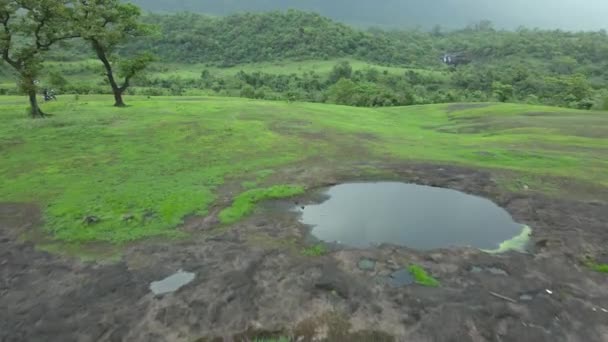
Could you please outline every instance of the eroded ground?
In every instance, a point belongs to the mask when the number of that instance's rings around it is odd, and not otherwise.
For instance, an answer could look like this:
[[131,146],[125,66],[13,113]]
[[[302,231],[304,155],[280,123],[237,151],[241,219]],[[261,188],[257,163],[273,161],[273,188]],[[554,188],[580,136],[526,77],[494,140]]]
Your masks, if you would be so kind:
[[[300,252],[307,244],[307,231],[293,215],[269,208],[292,205],[294,200],[274,203],[232,227],[218,227],[213,214],[232,197],[229,185],[208,218],[190,218],[182,229],[192,233],[190,239],[175,241],[152,240],[130,245],[116,262],[84,262],[72,257],[37,250],[32,241],[19,238],[24,234],[39,227],[42,220],[40,210],[32,205],[3,203],[0,207],[0,328],[0,341],[246,341],[258,338],[283,337],[304,341],[608,341],[608,277],[584,267],[584,258],[588,256],[604,262],[608,261],[608,195],[604,189],[564,183],[564,188],[572,189],[571,199],[560,196],[549,197],[531,189],[508,192],[496,182],[505,174],[437,165],[375,165],[376,173],[357,166],[341,168],[320,165],[289,169],[275,176],[314,187],[355,180],[389,179],[450,188],[489,198],[508,210],[518,222],[527,224],[534,229],[529,254],[512,253],[492,255],[469,249],[422,252],[389,245],[366,250],[336,250],[320,257],[307,257]],[[420,264],[441,282],[441,288],[428,288],[416,285],[395,289],[382,280],[385,276],[412,263]],[[150,282],[167,277],[181,269],[196,273],[196,279],[175,293],[156,298],[148,288]],[[358,263],[364,258],[376,261],[374,269],[360,269]]]

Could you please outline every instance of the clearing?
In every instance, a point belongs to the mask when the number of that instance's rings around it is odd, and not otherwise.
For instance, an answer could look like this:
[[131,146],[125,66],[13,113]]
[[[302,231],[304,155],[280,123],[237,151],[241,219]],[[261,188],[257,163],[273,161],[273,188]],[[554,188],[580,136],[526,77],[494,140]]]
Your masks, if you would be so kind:
[[[56,115],[46,120],[27,119],[23,98],[5,96],[0,98],[0,256],[3,261],[0,306],[18,309],[0,313],[0,340],[70,340],[77,331],[87,340],[111,340],[116,337],[142,341],[168,335],[175,341],[231,336],[237,340],[291,337],[315,338],[323,331],[327,340],[444,340],[450,337],[464,342],[490,336],[522,341],[564,340],[599,341],[608,339],[608,289],[602,267],[608,260],[608,113],[511,104],[455,104],[373,109],[319,104],[274,102],[218,97],[130,97],[128,108],[115,109],[109,96],[62,96],[60,101],[43,105],[45,111]],[[423,251],[386,245],[365,249],[322,247],[309,240],[309,230],[293,214],[277,209],[315,201],[310,190],[346,182],[380,180],[444,187],[488,198],[507,210],[520,223],[530,226],[533,232],[528,253],[489,254],[470,248]],[[154,296],[148,286],[183,270],[197,275],[191,282],[170,295]],[[388,286],[386,280],[405,269],[416,270],[417,281],[438,287],[415,285],[398,288]]]

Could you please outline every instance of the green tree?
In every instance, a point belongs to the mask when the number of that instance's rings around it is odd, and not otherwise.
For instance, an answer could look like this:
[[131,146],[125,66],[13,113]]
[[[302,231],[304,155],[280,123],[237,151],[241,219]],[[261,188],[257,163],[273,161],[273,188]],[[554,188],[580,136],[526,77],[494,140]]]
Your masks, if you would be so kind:
[[245,85],[244,85],[240,92],[240,96],[242,97],[249,98],[255,98],[255,88],[252,86],[247,84]]
[[49,74],[49,83],[51,86],[63,91],[66,87],[68,85],[68,81],[67,80],[60,72],[54,71]]
[[353,71],[352,67],[348,61],[343,61],[338,63],[337,63],[333,68],[329,76],[329,81],[332,85],[333,84],[337,83],[339,80],[344,79],[349,79],[352,77]]
[[356,96],[357,84],[350,79],[342,78],[335,84],[331,86],[328,90],[328,101],[337,104],[352,105],[354,101],[353,97]]
[[493,81],[492,86],[493,93],[500,102],[505,102],[513,96],[513,87],[510,85],[504,84],[500,82],[494,82]]
[[[115,106],[120,107],[125,106],[123,94],[130,85],[132,78],[145,69],[153,60],[153,56],[149,53],[140,53],[129,59],[121,59],[116,52],[120,45],[128,42],[130,38],[142,36],[150,33],[150,27],[140,23],[139,19],[141,15],[140,9],[135,5],[123,3],[119,0],[77,0],[76,7],[76,23],[81,37],[91,44],[93,50],[104,67],[107,79],[112,89],[115,100]],[[118,66],[118,77],[123,79],[122,84],[117,81],[114,72],[115,66]]]
[[28,96],[30,107],[30,115],[34,118],[41,118],[46,115],[40,108],[37,101],[37,80],[42,67],[43,55],[51,46],[60,41],[76,37],[75,33],[71,30],[70,17],[72,11],[71,0],[0,0],[0,54],[3,61],[15,70],[19,78],[20,90]]

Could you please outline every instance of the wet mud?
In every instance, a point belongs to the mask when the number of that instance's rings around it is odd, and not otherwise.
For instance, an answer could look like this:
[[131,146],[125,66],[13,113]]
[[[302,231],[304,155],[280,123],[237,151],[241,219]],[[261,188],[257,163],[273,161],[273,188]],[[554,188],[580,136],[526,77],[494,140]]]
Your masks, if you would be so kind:
[[[192,237],[181,241],[145,241],[126,247],[120,260],[113,262],[84,262],[76,258],[39,251],[32,241],[22,239],[23,234],[42,226],[42,215],[35,205],[2,203],[0,209],[0,341],[250,341],[266,338],[285,338],[298,341],[608,341],[608,277],[590,270],[583,264],[586,256],[605,261],[608,242],[608,199],[603,189],[593,194],[594,200],[578,200],[546,196],[532,191],[513,193],[501,190],[491,172],[436,165],[384,165],[387,174],[378,178],[449,188],[488,198],[507,210],[516,221],[533,227],[530,252],[493,255],[469,248],[418,251],[398,246],[384,245],[367,249],[346,248],[334,249],[319,257],[304,256],[300,251],[308,245],[306,228],[292,215],[262,210],[234,226],[220,229],[213,228],[213,218],[188,218],[185,227]],[[310,187],[322,187],[345,181],[369,180],[365,172],[333,172],[320,168],[292,170],[290,180],[305,180]],[[412,284],[396,287],[381,281],[411,264],[419,264],[442,283],[437,289]],[[172,293],[156,296],[149,289],[151,283],[171,276],[180,270],[197,274],[192,281]]]

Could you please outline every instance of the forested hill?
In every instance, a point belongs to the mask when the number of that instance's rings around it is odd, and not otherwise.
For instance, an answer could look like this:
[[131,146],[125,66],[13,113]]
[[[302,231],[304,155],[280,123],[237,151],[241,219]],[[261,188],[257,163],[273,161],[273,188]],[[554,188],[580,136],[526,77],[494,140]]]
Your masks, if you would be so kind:
[[428,28],[438,25],[450,28],[458,28],[482,20],[490,20],[496,23],[498,27],[513,29],[520,26],[575,30],[583,29],[594,30],[608,27],[604,16],[608,11],[608,3],[604,0],[520,0],[500,1],[478,0],[352,0],[184,0],[177,1],[156,0],[130,0],[149,11],[176,12],[187,11],[220,15],[225,15],[249,11],[255,12],[294,9],[316,12],[348,24],[400,28],[412,28],[417,26]]
[[[378,29],[362,30],[345,25],[314,13],[290,10],[285,12],[247,13],[218,17],[190,13],[170,14],[148,14],[142,19],[157,26],[159,32],[147,37],[139,37],[123,46],[122,54],[133,55],[146,51],[154,53],[160,64],[197,67],[196,79],[187,80],[177,77],[171,79],[151,78],[139,81],[141,87],[171,89],[172,94],[180,94],[182,89],[209,89],[218,94],[241,94],[263,98],[285,98],[309,101],[332,101],[336,103],[363,105],[395,105],[466,101],[487,101],[494,100],[539,103],[577,108],[608,108],[608,41],[606,31],[590,32],[571,32],[555,30],[521,29],[515,31],[497,30],[487,21],[455,31],[431,30],[414,30],[388,31]],[[335,77],[307,72],[295,66],[289,76],[272,74],[272,70],[257,70],[250,75],[242,73],[234,77],[222,76],[217,67],[246,68],[248,63],[262,62],[267,63],[329,60],[338,63],[342,59],[357,60],[377,65],[408,68],[397,74],[376,68],[354,72],[345,66],[338,69]],[[88,45],[81,42],[74,51],[58,45],[48,60],[76,61],[94,57]],[[463,63],[453,67],[443,64],[442,58],[446,53],[462,57]],[[341,83],[345,94],[360,94],[351,98],[342,96],[333,86],[343,77],[355,83]],[[83,91],[77,86],[74,91]]]
[[[137,48],[151,49],[166,60],[185,62],[211,62],[226,66],[237,64],[290,58],[305,59],[321,59],[346,56],[360,56],[362,52],[373,51],[385,54],[384,48],[391,44],[385,39],[376,39],[370,34],[359,31],[316,14],[298,11],[288,11],[259,14],[240,14],[223,17],[212,17],[188,13],[172,15],[150,15],[145,21],[159,25],[162,33],[151,40],[139,42]],[[391,62],[407,62],[404,60],[393,60],[390,56]],[[144,43],[149,46],[139,46]]]
[[290,10],[286,12],[250,13],[233,15],[225,17],[213,17],[189,13],[170,15],[151,14],[144,19],[158,26],[160,33],[154,36],[138,40],[126,47],[135,51],[152,50],[163,61],[212,64],[226,66],[246,63],[287,59],[324,59],[348,56],[380,64],[419,67],[437,67],[441,65],[440,57],[445,53],[454,52],[464,53],[476,64],[503,64],[529,67],[531,72],[546,69],[546,73],[565,74],[579,73],[594,77],[601,77],[608,68],[608,35],[604,32],[581,32],[549,31],[521,29],[517,31],[495,30],[487,21],[461,30],[445,32],[438,31],[430,32],[415,30],[402,31],[358,30],[313,13]]
[[[597,96],[604,97],[608,87],[608,36],[605,31],[576,33],[556,30],[520,29],[516,31],[496,30],[487,21],[459,30],[445,32],[441,31],[405,30],[401,31],[359,30],[313,13],[290,10],[286,12],[249,13],[218,17],[187,13],[169,15],[151,14],[144,19],[159,26],[160,33],[152,37],[138,40],[127,46],[131,53],[146,50],[154,52],[161,61],[175,63],[204,63],[210,66],[226,67],[256,62],[268,62],[286,60],[320,60],[347,57],[379,64],[446,72],[450,80],[446,89],[456,90],[460,95],[449,94],[442,100],[462,98],[468,100],[489,98],[507,84],[506,92],[520,101],[542,102],[548,104],[587,108],[593,104]],[[441,80],[420,79],[420,75],[409,75],[411,85],[425,84],[426,92],[430,94],[445,86]],[[467,63],[449,69],[440,59],[446,52],[463,56]],[[394,90],[398,80],[390,80],[385,86]]]

